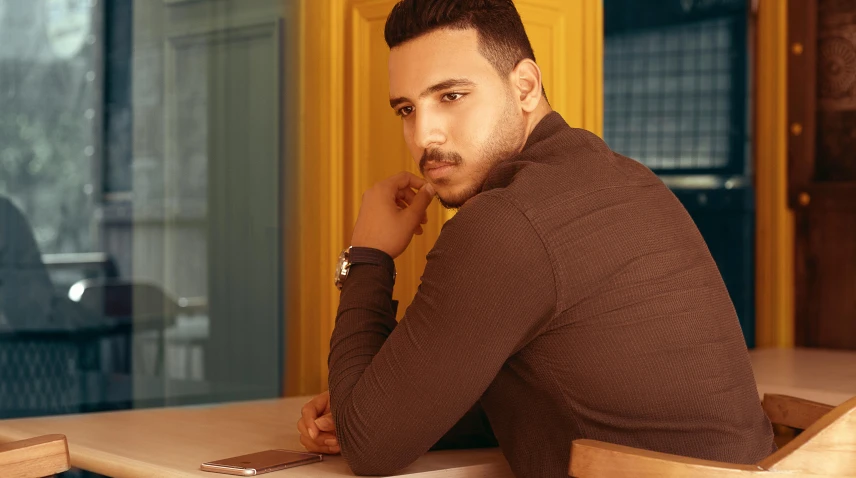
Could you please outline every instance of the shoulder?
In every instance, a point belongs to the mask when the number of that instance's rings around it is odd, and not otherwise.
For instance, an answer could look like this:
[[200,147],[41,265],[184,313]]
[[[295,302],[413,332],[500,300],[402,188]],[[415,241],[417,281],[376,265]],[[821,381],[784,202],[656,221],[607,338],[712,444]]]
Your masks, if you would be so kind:
[[447,252],[453,249],[470,254],[508,254],[514,251],[539,249],[543,249],[543,244],[529,218],[510,194],[506,190],[499,189],[480,193],[472,198],[445,223],[432,254]]
[[466,202],[444,226],[444,230],[448,228],[453,229],[479,230],[492,229],[507,229],[511,227],[522,227],[527,225],[529,221],[519,202],[506,189],[497,189],[480,193]]

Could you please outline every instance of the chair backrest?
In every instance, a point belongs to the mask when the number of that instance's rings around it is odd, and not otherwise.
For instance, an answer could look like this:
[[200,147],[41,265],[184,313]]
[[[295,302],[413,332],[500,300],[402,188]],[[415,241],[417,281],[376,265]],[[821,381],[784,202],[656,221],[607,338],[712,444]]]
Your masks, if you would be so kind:
[[[812,423],[801,433],[775,453],[758,464],[766,470],[792,475],[828,476],[833,477],[856,477],[856,396],[828,412]],[[806,407],[802,413],[793,414],[793,418],[786,419],[796,424],[805,423],[811,418],[811,407]],[[816,407],[815,414],[823,408]],[[823,405],[809,402],[810,405]]]
[[793,477],[798,476],[856,478],[856,397],[836,407],[791,397],[778,395],[767,395],[764,400],[764,408],[772,423],[802,431],[776,452],[756,465],[740,465],[690,458],[590,440],[575,440],[572,445],[569,475],[578,478],[595,478],[617,476],[650,477],[679,477],[688,476],[709,478],[722,477]]
[[85,279],[74,284],[70,290],[69,297],[74,301],[79,303],[88,309],[104,316],[127,321],[133,320],[136,326],[150,326],[154,328],[161,328],[172,324],[180,307],[174,299],[168,295],[158,286],[143,282],[136,282],[120,279]]
[[834,409],[833,406],[790,396],[774,394],[765,394],[762,403],[762,407],[773,425],[775,442],[779,448],[784,446],[812,424]]
[[70,460],[66,436],[58,435],[47,435],[0,445],[0,476],[5,476],[24,478],[39,478],[53,475],[67,471],[70,467]]

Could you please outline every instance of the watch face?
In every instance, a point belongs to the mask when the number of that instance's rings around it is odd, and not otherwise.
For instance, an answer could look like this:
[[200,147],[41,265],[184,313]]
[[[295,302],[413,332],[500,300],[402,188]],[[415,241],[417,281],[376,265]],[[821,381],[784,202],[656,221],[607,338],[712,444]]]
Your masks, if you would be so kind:
[[337,265],[336,270],[335,276],[335,280],[337,284],[341,282],[347,275],[349,265],[350,265],[348,260],[347,249],[340,254]]

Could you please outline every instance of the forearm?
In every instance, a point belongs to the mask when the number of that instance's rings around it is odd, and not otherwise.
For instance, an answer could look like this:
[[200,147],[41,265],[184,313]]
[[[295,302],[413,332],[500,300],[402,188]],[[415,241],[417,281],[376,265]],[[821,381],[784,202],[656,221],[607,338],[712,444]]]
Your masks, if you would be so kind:
[[342,290],[334,331],[331,338],[331,352],[328,358],[329,378],[332,405],[336,405],[334,398],[343,398],[349,395],[352,389],[397,324],[395,319],[397,302],[392,300],[393,281],[388,271],[379,266],[366,264],[352,266],[349,279],[345,281]]
[[[356,474],[392,474],[412,463],[431,448],[491,445],[489,426],[480,410],[471,411],[510,355],[524,345],[552,315],[556,301],[552,278],[551,263],[538,236],[521,213],[505,202],[484,198],[495,204],[488,215],[464,207],[445,228],[429,256],[419,289],[400,324],[395,323],[391,294],[393,281],[379,269],[363,268],[353,270],[343,289],[330,352],[330,401],[342,454]],[[537,254],[520,255],[516,252],[521,247],[529,248]],[[503,258],[503,268],[496,268],[496,258]],[[531,288],[537,282],[543,286]]]

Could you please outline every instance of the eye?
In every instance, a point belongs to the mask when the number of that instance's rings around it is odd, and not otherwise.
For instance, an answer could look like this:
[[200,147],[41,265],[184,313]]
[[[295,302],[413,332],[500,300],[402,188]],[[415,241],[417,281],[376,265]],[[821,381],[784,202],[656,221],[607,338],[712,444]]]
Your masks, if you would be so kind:
[[405,117],[409,115],[413,111],[413,107],[411,106],[406,106],[396,110],[396,115],[403,117]]
[[448,93],[443,95],[442,100],[452,102],[450,101],[455,101],[459,99],[465,95],[462,93],[456,93],[452,92],[454,93]]

